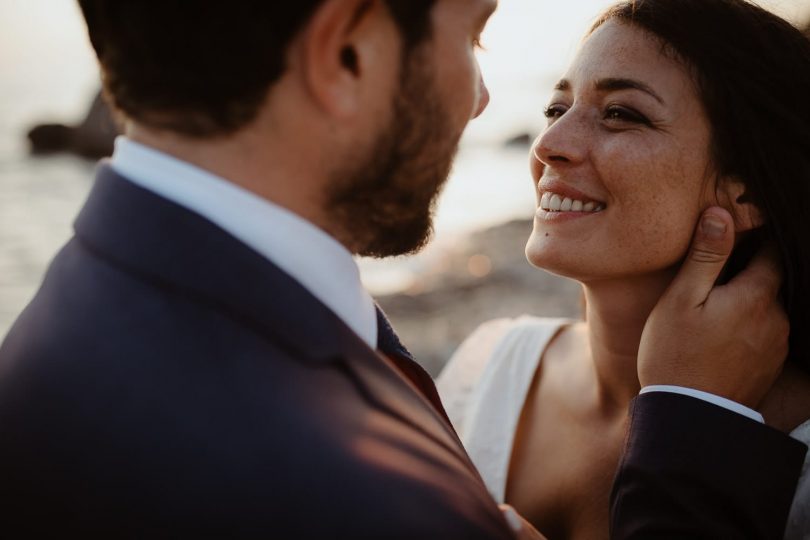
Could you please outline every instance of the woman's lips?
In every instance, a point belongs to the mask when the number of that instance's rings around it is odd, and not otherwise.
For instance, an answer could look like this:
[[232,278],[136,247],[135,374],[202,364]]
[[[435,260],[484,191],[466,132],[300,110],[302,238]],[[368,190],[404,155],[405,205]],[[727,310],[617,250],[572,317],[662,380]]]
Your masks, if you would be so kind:
[[604,210],[607,206],[604,202],[582,192],[559,180],[546,178],[540,181],[537,186],[540,197],[538,204],[539,209],[546,212],[564,212],[587,213],[595,213]]

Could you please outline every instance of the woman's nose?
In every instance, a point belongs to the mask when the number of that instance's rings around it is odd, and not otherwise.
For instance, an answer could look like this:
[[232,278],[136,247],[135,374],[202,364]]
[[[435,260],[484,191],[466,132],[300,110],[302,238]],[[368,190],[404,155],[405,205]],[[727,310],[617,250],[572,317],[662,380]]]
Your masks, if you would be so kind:
[[588,137],[587,130],[583,129],[582,121],[570,110],[552,122],[535,141],[532,151],[536,159],[547,165],[557,165],[567,163],[576,163],[583,159],[587,151]]

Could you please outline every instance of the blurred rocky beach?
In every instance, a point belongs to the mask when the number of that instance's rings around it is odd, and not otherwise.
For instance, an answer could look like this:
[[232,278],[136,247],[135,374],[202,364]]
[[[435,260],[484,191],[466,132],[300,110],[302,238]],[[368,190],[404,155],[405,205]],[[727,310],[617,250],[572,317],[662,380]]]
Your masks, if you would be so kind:
[[531,266],[525,259],[524,246],[532,228],[532,220],[516,220],[488,228],[468,236],[453,247],[446,247],[431,267],[415,277],[413,285],[401,293],[376,297],[378,302],[387,314],[405,344],[431,375],[436,376],[455,349],[479,324],[490,319],[528,314],[545,316],[580,317],[580,287],[576,282],[556,276]]

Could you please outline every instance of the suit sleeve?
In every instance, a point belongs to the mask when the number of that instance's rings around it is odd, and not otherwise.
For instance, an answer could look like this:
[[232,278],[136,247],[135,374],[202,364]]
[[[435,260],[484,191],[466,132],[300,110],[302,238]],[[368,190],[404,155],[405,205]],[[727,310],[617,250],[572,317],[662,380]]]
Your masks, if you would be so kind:
[[782,538],[807,446],[770,427],[693,397],[661,392],[639,395],[631,404],[629,433],[611,496],[611,539],[686,538]]

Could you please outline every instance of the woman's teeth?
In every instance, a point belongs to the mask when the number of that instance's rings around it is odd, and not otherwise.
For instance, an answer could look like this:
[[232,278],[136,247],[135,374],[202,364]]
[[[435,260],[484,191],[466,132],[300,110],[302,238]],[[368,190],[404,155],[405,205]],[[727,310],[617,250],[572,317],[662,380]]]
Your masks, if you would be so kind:
[[550,192],[544,192],[541,198],[540,204],[540,208],[546,211],[553,212],[578,212],[591,213],[600,211],[605,208],[604,204],[598,203],[592,201],[584,202],[580,200],[574,200],[570,198],[561,196]]

